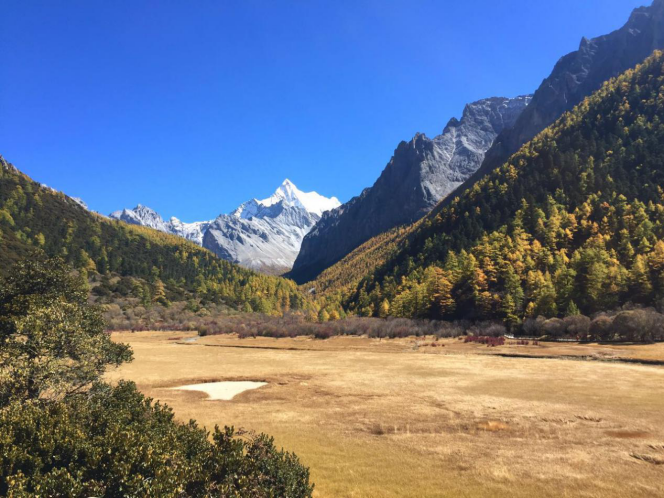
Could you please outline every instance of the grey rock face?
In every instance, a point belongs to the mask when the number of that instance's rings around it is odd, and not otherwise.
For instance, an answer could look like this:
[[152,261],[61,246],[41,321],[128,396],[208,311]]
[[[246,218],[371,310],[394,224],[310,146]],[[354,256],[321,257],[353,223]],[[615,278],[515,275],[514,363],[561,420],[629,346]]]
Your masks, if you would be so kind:
[[467,105],[460,120],[451,119],[441,135],[431,139],[419,133],[410,141],[399,144],[392,158],[374,185],[337,209],[327,212],[303,240],[302,247],[289,276],[302,283],[313,279],[325,269],[338,261],[357,247],[372,237],[400,225],[411,223],[425,215],[442,199],[454,190],[473,174],[483,161],[485,153],[502,130],[513,125],[517,118],[530,101],[530,95],[513,99],[501,98],[489,98]]
[[546,78],[534,95],[532,101],[513,126],[501,133],[487,154],[482,166],[466,185],[470,185],[490,171],[501,165],[522,146],[572,108],[601,87],[604,82],[635,66],[652,54],[654,50],[664,48],[664,0],[655,0],[650,7],[643,7],[635,9],[625,26],[609,34],[589,40],[585,38],[581,41],[579,50],[562,57],[554,68],[550,76]]
[[111,213],[108,217],[130,224],[145,226],[151,228],[165,232],[170,232],[168,224],[165,222],[159,214],[150,208],[140,204],[132,209],[125,209]]
[[0,155],[0,164],[2,168],[12,173],[19,173],[19,170],[12,164],[6,161],[2,155]]
[[261,272],[273,274],[281,274],[290,269],[298,253],[302,239],[320,218],[317,214],[311,213],[300,207],[289,205],[282,201],[266,208],[261,207],[255,215],[248,218],[244,218],[233,214],[220,216],[212,222],[204,234],[202,245],[224,259]]

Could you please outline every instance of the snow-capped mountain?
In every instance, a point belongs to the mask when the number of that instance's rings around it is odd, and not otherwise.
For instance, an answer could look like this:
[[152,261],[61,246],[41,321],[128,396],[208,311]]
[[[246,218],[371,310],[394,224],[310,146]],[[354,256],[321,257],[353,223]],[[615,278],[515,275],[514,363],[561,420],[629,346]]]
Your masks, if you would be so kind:
[[185,223],[174,217],[167,222],[155,211],[139,204],[136,208],[117,211],[110,214],[111,218],[138,225],[146,226],[183,237],[207,248],[222,258],[252,269],[269,273],[283,273],[291,268],[299,251],[303,239],[325,212],[341,205],[336,197],[328,198],[314,192],[302,192],[289,180],[285,180],[279,188],[269,197],[263,200],[253,199],[242,204],[229,214],[223,214],[212,221]]
[[168,225],[157,212],[148,207],[138,204],[134,209],[125,209],[111,213],[108,217],[132,224],[144,226],[166,232],[170,232]]
[[113,212],[109,216],[110,218],[126,222],[126,223],[144,226],[168,233],[175,234],[201,245],[203,240],[203,234],[207,229],[211,222],[203,222],[185,223],[173,216],[167,223],[156,211],[140,204],[132,209],[125,209]]
[[198,245],[202,245],[204,235],[211,223],[211,221],[207,221],[187,223],[181,221],[175,217],[171,217],[168,223],[169,232],[182,237],[198,244]]

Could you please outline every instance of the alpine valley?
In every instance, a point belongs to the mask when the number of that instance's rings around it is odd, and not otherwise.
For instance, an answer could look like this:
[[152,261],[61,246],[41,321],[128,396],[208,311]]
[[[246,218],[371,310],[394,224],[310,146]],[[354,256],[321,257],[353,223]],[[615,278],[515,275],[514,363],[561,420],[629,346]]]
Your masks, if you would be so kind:
[[[532,2],[308,2],[134,2],[99,3],[5,2],[0,67],[4,69],[0,134],[17,167],[0,156],[0,496],[355,497],[664,497],[664,60],[664,0],[637,8],[639,0]],[[302,190],[286,180],[268,197],[257,191],[261,175],[276,174],[270,181],[307,176],[317,190],[334,189],[341,200]],[[241,196],[222,205],[221,183]],[[151,204],[100,215],[137,200]],[[39,180],[85,198],[71,197]],[[192,211],[200,201],[211,212]]]

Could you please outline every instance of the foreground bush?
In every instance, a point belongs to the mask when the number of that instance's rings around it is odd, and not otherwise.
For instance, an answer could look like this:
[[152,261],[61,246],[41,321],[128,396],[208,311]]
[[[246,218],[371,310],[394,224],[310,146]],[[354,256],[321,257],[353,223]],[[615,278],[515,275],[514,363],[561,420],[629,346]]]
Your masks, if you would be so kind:
[[309,472],[294,455],[276,450],[271,439],[264,435],[243,439],[236,437],[231,429],[215,430],[211,442],[206,431],[197,427],[193,421],[188,424],[175,423],[170,408],[152,402],[139,393],[133,383],[122,383],[115,388],[102,384],[95,385],[88,394],[53,403],[34,402],[13,404],[0,412],[0,496],[171,496],[304,497],[311,496],[313,486],[309,485]]
[[108,366],[116,366],[132,359],[130,347],[112,342],[106,331],[101,310],[88,304],[88,289],[83,279],[59,259],[42,261],[26,261],[16,264],[10,277],[0,282],[0,375],[0,407],[12,400],[45,399],[60,399],[83,390],[100,377]]

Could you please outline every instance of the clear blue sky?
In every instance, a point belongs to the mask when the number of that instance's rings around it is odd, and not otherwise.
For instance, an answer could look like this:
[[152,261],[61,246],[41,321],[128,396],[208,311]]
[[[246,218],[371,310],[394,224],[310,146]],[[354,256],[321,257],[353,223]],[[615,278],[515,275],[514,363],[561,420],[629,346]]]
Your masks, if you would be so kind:
[[632,9],[651,0],[466,0],[462,1],[398,0],[150,0],[1,0],[0,11],[0,153],[36,180],[84,199],[92,209],[105,213],[140,203],[151,206],[167,217],[175,215],[186,221],[210,219],[248,199],[267,196],[287,177],[302,189],[347,200],[374,182],[401,140],[407,140],[419,131],[434,137],[452,116],[459,116],[466,102],[494,95],[513,96],[534,91],[561,56],[577,48],[582,36],[592,37],[617,29],[626,21]]

